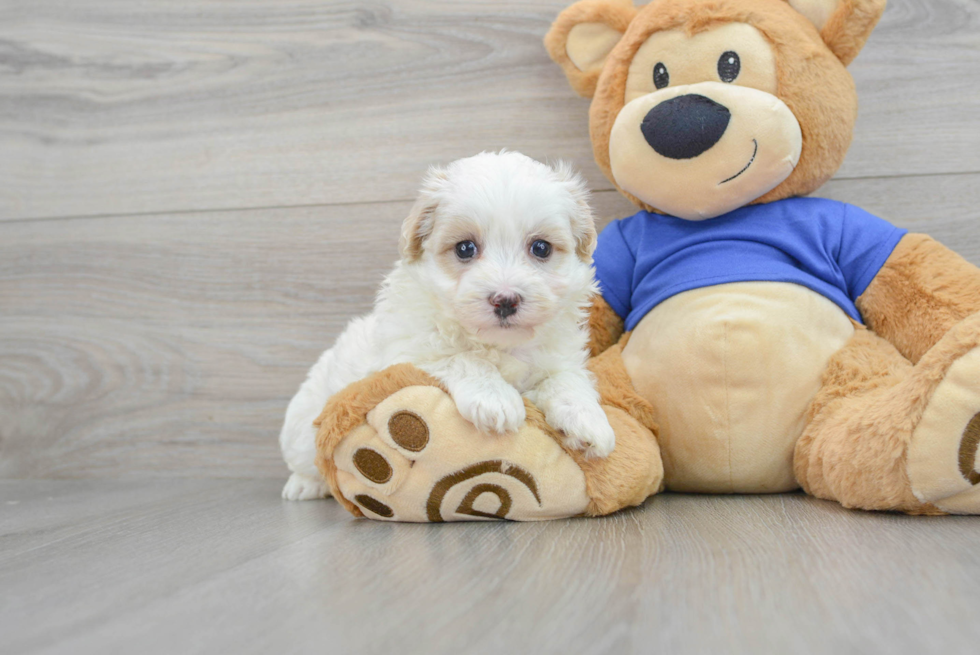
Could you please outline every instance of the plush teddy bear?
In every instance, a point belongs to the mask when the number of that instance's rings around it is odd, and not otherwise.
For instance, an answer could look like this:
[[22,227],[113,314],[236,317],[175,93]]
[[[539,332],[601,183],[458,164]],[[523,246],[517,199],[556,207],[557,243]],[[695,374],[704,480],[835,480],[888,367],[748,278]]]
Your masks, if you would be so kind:
[[608,226],[600,235],[595,262],[601,293],[592,310],[593,372],[618,445],[609,459],[589,460],[567,449],[532,405],[524,428],[504,437],[481,435],[462,419],[439,382],[408,366],[395,367],[354,385],[332,399],[319,419],[318,462],[336,497],[357,515],[397,520],[434,521],[486,518],[533,519],[605,514],[642,501],[661,490],[725,493],[783,492],[798,488],[849,507],[923,514],[980,513],[980,270],[927,236],[910,234],[851,205],[807,197],[838,171],[850,143],[858,106],[853,80],[845,68],[860,51],[884,10],[885,0],[654,0],[640,9],[627,0],[581,0],[561,13],[544,42],[578,93],[591,98],[590,129],[596,162],[617,188],[643,211]]

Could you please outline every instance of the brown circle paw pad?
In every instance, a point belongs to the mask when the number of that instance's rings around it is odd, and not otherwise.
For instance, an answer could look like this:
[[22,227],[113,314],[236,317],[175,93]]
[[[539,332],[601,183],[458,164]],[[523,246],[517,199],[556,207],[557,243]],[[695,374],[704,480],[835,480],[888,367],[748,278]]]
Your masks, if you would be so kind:
[[426,447],[429,441],[429,429],[425,421],[413,412],[403,410],[392,415],[388,422],[388,431],[393,441],[399,446],[411,452],[420,452]]
[[384,518],[392,518],[394,514],[393,510],[387,505],[370,496],[363,494],[359,494],[354,497],[355,502],[362,507],[375,514]]
[[978,445],[980,445],[980,413],[977,413],[972,419],[964,431],[959,450],[959,469],[964,478],[973,485],[980,484],[980,474],[976,470],[976,461]]
[[357,450],[353,457],[353,463],[357,470],[367,479],[377,484],[383,484],[387,482],[392,478],[393,470],[391,466],[384,456],[370,448],[362,447]]

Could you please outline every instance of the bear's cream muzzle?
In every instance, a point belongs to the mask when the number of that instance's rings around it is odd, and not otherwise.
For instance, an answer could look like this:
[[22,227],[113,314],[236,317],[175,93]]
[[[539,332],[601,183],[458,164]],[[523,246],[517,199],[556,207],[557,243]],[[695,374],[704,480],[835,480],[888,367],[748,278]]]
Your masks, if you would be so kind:
[[671,215],[690,220],[714,218],[750,203],[770,191],[789,177],[799,161],[802,149],[802,131],[790,108],[775,95],[752,88],[716,82],[705,82],[691,85],[671,87],[634,99],[621,110],[611,131],[609,149],[611,169],[616,182],[625,191],[650,206]]

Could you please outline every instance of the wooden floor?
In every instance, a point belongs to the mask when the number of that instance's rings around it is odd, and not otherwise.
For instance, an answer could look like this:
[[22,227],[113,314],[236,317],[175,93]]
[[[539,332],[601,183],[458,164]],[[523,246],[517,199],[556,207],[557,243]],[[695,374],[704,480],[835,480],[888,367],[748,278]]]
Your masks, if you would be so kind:
[[[529,525],[392,526],[353,521],[332,502],[283,504],[277,494],[286,474],[274,442],[285,406],[309,366],[351,317],[368,309],[379,278],[395,259],[397,230],[427,165],[506,146],[536,157],[569,159],[589,179],[602,222],[632,213],[591,161],[586,102],[575,96],[540,44],[547,27],[569,0],[142,0],[0,0],[0,652],[501,652],[977,652],[980,521],[858,514],[798,496],[731,498],[665,496],[613,519]],[[880,27],[852,68],[861,97],[861,113],[848,162],[819,195],[857,204],[906,228],[929,232],[980,265],[980,4],[975,0],[891,0]]]
[[800,495],[737,497],[666,495],[650,501],[645,508],[604,519],[522,524],[399,525],[350,520],[334,501],[290,503],[277,499],[278,481],[183,481],[150,482],[64,481],[0,482],[0,638],[4,653],[392,653],[460,654],[503,653],[975,653],[980,635],[980,522],[966,517],[931,519],[857,513]]

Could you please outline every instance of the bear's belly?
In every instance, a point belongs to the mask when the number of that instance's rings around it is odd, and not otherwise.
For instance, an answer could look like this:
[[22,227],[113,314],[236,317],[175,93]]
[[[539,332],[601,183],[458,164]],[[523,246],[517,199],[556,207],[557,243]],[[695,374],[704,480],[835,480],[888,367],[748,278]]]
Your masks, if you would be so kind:
[[792,469],[792,453],[804,427],[806,409],[820,387],[822,375],[831,356],[846,344],[855,331],[850,318],[831,301],[804,287],[789,283],[751,282],[720,285],[681,293],[656,306],[635,328],[622,354],[636,390],[656,407],[667,488],[677,491],[728,493],[757,493],[789,491],[798,487]]

